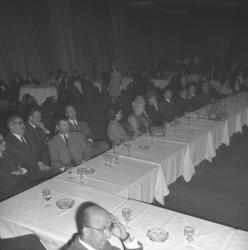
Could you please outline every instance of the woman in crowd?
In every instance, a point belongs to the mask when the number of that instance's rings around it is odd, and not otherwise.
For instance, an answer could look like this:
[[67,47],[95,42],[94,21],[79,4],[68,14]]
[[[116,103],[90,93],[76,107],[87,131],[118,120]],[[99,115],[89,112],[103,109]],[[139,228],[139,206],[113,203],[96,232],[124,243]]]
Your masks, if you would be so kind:
[[110,141],[113,141],[116,145],[120,144],[122,140],[129,140],[130,138],[127,133],[124,129],[120,123],[121,120],[123,116],[122,111],[118,106],[112,106],[108,112],[109,121],[107,127],[107,135]]
[[117,102],[121,93],[120,87],[121,85],[122,80],[122,76],[117,63],[113,63],[111,66],[110,84],[109,85],[110,96],[111,96],[113,104],[114,103],[116,103],[116,100]]
[[151,123],[146,113],[145,109],[145,105],[146,103],[144,98],[142,97],[144,96],[136,96],[132,104],[133,113],[130,114],[128,118],[128,120],[130,132],[136,136],[144,134],[146,132],[149,125]]

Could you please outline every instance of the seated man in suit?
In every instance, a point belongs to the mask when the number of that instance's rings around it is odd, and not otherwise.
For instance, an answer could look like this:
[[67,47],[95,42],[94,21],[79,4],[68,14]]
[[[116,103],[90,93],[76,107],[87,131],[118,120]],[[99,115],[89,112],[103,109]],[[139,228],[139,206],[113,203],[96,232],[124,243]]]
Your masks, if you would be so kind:
[[189,111],[193,111],[199,108],[200,107],[199,98],[197,95],[197,90],[195,86],[196,85],[192,83],[192,84],[189,85],[188,89],[188,93],[189,107]]
[[164,98],[160,104],[159,105],[159,112],[163,117],[166,122],[171,122],[176,117],[177,113],[177,108],[173,101],[172,100],[172,90],[167,88],[164,92]]
[[77,212],[76,216],[76,220],[78,232],[61,250],[88,250],[92,249],[103,250],[120,250],[120,248],[111,245],[108,240],[112,235],[119,238],[125,250],[130,249],[143,250],[142,244],[135,239],[131,237],[124,227],[116,217],[107,211],[103,208],[96,204],[91,202],[87,202],[80,205]]
[[77,114],[75,109],[73,105],[67,105],[65,108],[65,114],[69,121],[70,129],[70,131],[78,132],[82,133],[82,134],[87,142],[88,146],[92,148],[93,155],[95,156],[100,154],[108,150],[108,144],[104,141],[94,141],[94,138],[89,126],[86,122],[80,121],[77,120]]
[[10,133],[6,136],[7,150],[8,153],[17,159],[20,164],[25,166],[29,172],[31,177],[33,181],[38,181],[42,179],[50,176],[50,172],[51,168],[44,163],[41,159],[37,146],[33,138],[28,136],[29,135],[24,135],[25,131],[25,125],[23,121],[20,117],[16,116],[12,116],[8,119],[7,123]]
[[146,108],[146,112],[149,118],[152,122],[153,124],[158,125],[162,125],[164,123],[164,119],[162,115],[160,114],[158,110],[157,93],[155,91],[151,90],[146,93],[146,101],[147,99]]
[[53,169],[54,173],[58,173],[65,170],[68,166],[75,166],[86,160],[90,159],[92,155],[92,150],[88,146],[82,134],[77,132],[70,131],[69,122],[66,117],[62,117],[57,120],[56,124],[56,128],[58,132],[48,143],[49,153],[50,151],[51,162]]
[[209,91],[209,86],[208,82],[204,82],[201,87],[201,92],[199,96],[199,103],[200,107],[205,106],[206,106],[212,103],[212,99],[211,95]]
[[187,89],[185,88],[181,88],[179,91],[179,96],[176,101],[177,108],[178,112],[178,116],[182,116],[183,115],[187,112],[189,111],[190,104],[188,99],[187,96]]
[[18,165],[17,161],[11,156],[6,152],[6,143],[2,135],[0,133],[0,201],[26,189],[27,188],[33,184],[29,178],[29,174],[28,171],[24,166]]
[[28,120],[26,124],[25,125],[25,136],[33,138],[35,142],[41,158],[41,160],[45,163],[49,165],[50,163],[50,158],[47,144],[50,134],[49,130],[45,128],[44,124],[41,121],[41,113],[39,110],[35,109],[31,109],[28,114]]

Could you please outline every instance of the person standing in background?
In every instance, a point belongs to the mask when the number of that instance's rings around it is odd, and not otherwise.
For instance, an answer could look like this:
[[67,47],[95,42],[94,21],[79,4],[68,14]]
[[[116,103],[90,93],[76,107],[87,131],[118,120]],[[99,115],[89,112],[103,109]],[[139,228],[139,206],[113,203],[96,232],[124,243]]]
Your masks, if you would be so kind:
[[122,76],[120,70],[119,72],[119,67],[117,63],[112,63],[111,68],[110,81],[109,88],[109,92],[112,99],[112,102],[115,103],[117,102],[121,93],[120,87],[121,87],[122,80]]

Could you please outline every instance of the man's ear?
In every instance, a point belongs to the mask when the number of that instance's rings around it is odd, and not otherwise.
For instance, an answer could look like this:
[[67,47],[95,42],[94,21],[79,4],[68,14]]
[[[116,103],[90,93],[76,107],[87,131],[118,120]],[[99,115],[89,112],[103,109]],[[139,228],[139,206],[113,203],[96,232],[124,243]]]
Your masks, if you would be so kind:
[[82,237],[87,238],[88,237],[90,232],[89,228],[85,227],[83,227],[81,231],[81,233]]

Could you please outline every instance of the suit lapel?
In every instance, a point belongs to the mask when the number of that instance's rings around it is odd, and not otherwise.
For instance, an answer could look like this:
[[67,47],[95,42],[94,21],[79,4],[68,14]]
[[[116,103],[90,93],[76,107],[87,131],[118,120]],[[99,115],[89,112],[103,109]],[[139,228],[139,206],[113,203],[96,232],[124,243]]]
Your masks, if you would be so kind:
[[12,133],[10,137],[11,139],[11,140],[13,143],[14,144],[18,147],[22,149],[25,149],[26,152],[29,148],[30,143],[29,142],[27,139],[28,138],[24,138],[27,140],[28,145],[24,145],[21,141],[20,143],[20,140],[16,138],[16,135],[15,137]]

